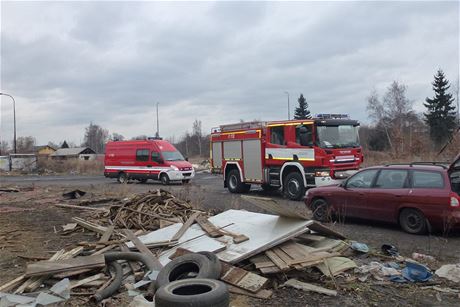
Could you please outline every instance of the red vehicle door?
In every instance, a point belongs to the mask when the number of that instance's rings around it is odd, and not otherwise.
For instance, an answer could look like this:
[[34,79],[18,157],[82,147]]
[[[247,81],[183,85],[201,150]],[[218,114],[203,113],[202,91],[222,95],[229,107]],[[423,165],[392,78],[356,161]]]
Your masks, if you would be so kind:
[[367,195],[379,170],[377,169],[367,169],[369,170],[364,170],[357,173],[348,179],[341,190],[335,194],[335,202],[337,205],[337,214],[342,215],[361,218],[365,217],[364,209],[366,208],[367,199]]
[[158,150],[157,146],[152,146],[151,148],[150,159],[148,167],[150,167],[151,168],[150,173],[150,177],[153,179],[157,180],[159,179],[159,175],[163,167],[164,168],[165,167],[163,159],[159,149]]
[[408,170],[396,169],[382,169],[379,174],[374,185],[367,195],[367,204],[365,211],[366,216],[372,219],[391,222],[395,222],[400,205],[407,200],[407,196],[409,192],[409,174]]
[[448,179],[442,172],[438,171],[414,170],[412,173],[412,183],[406,203],[408,206],[419,209],[431,223],[432,225],[444,230],[449,228],[449,221],[443,216],[448,216],[449,205],[450,203],[450,187]]

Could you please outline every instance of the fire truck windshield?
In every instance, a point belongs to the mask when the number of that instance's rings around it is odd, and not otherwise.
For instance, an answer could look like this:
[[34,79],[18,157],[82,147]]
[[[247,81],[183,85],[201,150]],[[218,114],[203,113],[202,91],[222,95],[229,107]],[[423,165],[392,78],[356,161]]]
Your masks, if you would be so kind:
[[162,154],[165,160],[168,161],[183,161],[185,160],[181,153],[177,151],[163,151]]
[[343,148],[356,147],[360,146],[359,142],[358,131],[358,127],[353,125],[336,125],[332,126],[317,126],[317,142],[320,147],[325,148]]

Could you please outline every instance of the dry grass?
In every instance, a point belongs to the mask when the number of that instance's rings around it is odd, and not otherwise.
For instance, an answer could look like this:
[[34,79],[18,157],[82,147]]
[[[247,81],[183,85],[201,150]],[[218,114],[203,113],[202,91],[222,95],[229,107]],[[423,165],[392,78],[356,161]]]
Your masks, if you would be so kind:
[[59,160],[39,159],[38,164],[39,172],[42,173],[78,174],[88,174],[92,175],[99,174],[103,174],[104,168],[104,161],[91,160],[87,161],[74,159],[70,160]]

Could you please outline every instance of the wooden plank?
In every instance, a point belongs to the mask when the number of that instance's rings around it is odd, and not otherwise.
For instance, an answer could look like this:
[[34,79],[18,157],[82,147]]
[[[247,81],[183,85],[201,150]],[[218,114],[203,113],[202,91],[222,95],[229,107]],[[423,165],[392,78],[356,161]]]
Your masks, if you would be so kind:
[[244,242],[248,240],[250,238],[243,234],[238,234],[231,232],[227,230],[221,230],[221,231],[223,234],[231,236],[233,238],[233,242],[236,244]]
[[266,254],[269,259],[282,271],[289,270],[290,267],[277,255],[271,250],[267,250],[266,252],[265,250],[265,256]]
[[196,221],[200,226],[203,230],[207,232],[209,236],[215,238],[215,237],[219,237],[223,235],[221,231],[213,224],[203,215],[200,215],[196,217]]
[[255,293],[236,287],[232,285],[227,285],[229,292],[236,294],[244,295],[261,299],[268,299],[272,296],[273,292],[270,290],[263,289]]
[[288,206],[279,204],[277,201],[271,198],[251,196],[247,195],[241,195],[241,198],[260,208],[265,210],[273,214],[285,217],[300,219],[308,220],[310,219],[306,214],[302,214]]
[[54,204],[54,206],[64,208],[73,209],[86,210],[103,212],[107,212],[108,210],[109,209],[103,208],[98,208],[82,206],[75,205],[61,204]]
[[115,225],[108,226],[106,230],[100,239],[99,242],[105,242],[109,241],[110,238],[113,233],[114,229],[115,229]]
[[304,258],[300,259],[295,259],[291,261],[288,262],[289,265],[300,264],[308,264],[312,262],[316,262],[319,261],[320,263],[324,261],[324,259],[335,257],[341,255],[338,253],[318,252],[317,253],[313,253]]
[[323,260],[323,263],[316,266],[323,274],[329,277],[334,276],[335,276],[344,272],[347,270],[357,267],[356,263],[352,260],[348,258],[344,257],[334,257]]
[[[31,292],[35,290],[42,285],[42,283],[51,275],[46,276],[32,277],[26,280],[21,286],[16,289],[14,293],[16,294],[18,293],[22,293],[26,291]],[[84,247],[77,247],[67,252],[63,249],[55,253],[49,260],[50,261],[58,260],[63,259],[68,259],[74,257],[83,251]]]
[[306,291],[310,291],[327,295],[332,296],[337,296],[337,291],[328,289],[322,287],[307,283],[298,281],[299,280],[294,279],[290,279],[284,283],[283,286],[289,286],[298,289]]
[[346,239],[346,237],[342,234],[329,228],[322,224],[316,221],[312,221],[314,222],[308,226],[309,229],[317,233],[319,233],[326,236],[342,239]]
[[91,256],[87,256],[61,260],[53,261],[41,261],[27,265],[25,276],[34,276],[51,275],[51,274],[80,269],[96,268],[105,267],[105,259],[103,255],[93,255]]
[[70,287],[68,288],[71,289],[76,288],[91,282],[94,281],[98,280],[106,276],[104,275],[106,274],[100,273],[88,277],[84,279],[76,281],[75,283],[71,283]]
[[132,242],[137,248],[140,252],[146,255],[152,259],[153,260],[155,269],[159,271],[163,267],[161,263],[159,261],[157,257],[140,241],[138,237],[135,236],[131,230],[127,229],[124,230],[129,240],[133,241]]
[[171,239],[171,241],[178,241],[190,226],[195,222],[197,217],[203,213],[201,212],[194,212],[189,218],[182,226],[178,231]]
[[99,233],[103,235],[106,232],[107,228],[108,227],[101,226],[84,220],[77,217],[74,217],[71,219],[81,226],[85,228],[94,232]]
[[6,292],[15,287],[25,280],[26,278],[25,274],[20,276],[12,280],[1,286],[0,287],[0,292]]

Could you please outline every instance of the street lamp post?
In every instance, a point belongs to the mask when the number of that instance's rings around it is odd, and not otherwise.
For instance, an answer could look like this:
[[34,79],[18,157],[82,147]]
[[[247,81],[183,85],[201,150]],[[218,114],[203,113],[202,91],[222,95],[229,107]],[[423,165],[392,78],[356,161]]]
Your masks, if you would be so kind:
[[289,93],[290,92],[286,91],[283,93],[287,94],[288,111],[288,120],[290,120],[290,104],[289,97]]
[[7,96],[11,98],[13,102],[13,107],[14,125],[14,151],[15,155],[17,153],[16,140],[16,118],[15,105],[15,101],[14,97],[6,93],[0,93],[0,95]]

